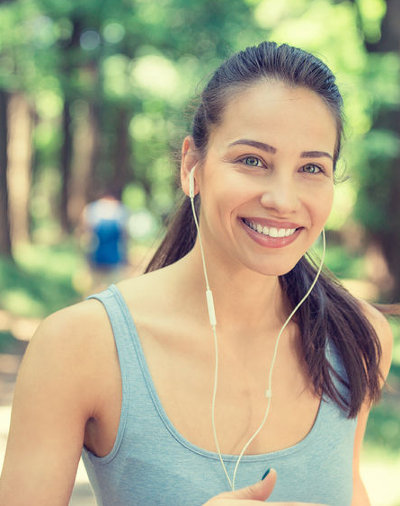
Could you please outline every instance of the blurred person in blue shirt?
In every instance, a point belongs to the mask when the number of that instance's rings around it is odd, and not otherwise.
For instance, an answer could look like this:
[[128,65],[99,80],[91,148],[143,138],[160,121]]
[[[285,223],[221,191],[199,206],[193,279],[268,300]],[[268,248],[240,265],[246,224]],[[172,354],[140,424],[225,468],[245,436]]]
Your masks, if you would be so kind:
[[127,265],[127,250],[128,226],[130,215],[129,211],[113,191],[108,191],[102,195],[99,199],[88,204],[83,210],[81,222],[81,230],[86,237],[88,242],[87,251],[87,259],[92,272],[92,283],[97,285],[102,282],[118,280],[123,267]]

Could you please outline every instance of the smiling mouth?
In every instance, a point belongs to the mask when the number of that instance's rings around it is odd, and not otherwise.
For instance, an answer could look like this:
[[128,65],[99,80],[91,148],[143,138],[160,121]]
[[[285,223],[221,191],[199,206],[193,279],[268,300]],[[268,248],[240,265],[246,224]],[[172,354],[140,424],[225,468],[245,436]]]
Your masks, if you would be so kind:
[[243,223],[254,231],[262,235],[267,236],[273,238],[278,238],[289,237],[293,235],[300,228],[281,228],[262,226],[261,224],[242,218]]

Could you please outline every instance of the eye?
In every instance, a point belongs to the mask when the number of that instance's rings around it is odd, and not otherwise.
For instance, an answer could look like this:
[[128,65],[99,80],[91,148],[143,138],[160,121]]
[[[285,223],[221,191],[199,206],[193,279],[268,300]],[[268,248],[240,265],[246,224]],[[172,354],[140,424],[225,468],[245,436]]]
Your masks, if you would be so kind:
[[308,174],[316,174],[324,172],[322,168],[320,166],[313,164],[308,164],[302,167],[302,172],[304,172]]
[[254,167],[261,167],[263,166],[263,162],[262,164],[261,160],[254,156],[248,156],[246,157],[241,159],[240,161],[246,165]]

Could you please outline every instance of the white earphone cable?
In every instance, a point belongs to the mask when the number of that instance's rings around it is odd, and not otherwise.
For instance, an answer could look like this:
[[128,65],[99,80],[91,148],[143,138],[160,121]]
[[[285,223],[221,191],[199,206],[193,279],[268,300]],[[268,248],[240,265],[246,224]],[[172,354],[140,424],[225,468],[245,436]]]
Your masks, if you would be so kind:
[[212,293],[209,284],[206,267],[203,244],[199,230],[199,226],[194,204],[194,196],[191,191],[190,199],[195,223],[198,234],[200,248],[204,274],[205,277],[207,305],[209,313],[209,317],[213,333],[214,339],[215,358],[214,381],[212,400],[212,424],[214,441],[221,464],[230,486],[232,488],[233,485],[226,468],[221,452],[215,424],[215,408],[218,379],[219,362],[218,349],[218,343],[216,331],[216,322],[214,306],[212,299]]
[[218,383],[219,358],[218,351],[218,342],[216,330],[216,319],[212,293],[209,285],[204,252],[198,221],[194,204],[194,167],[191,172],[190,189],[190,198],[193,215],[198,235],[201,255],[206,286],[206,298],[210,322],[214,338],[215,356],[215,362],[214,383],[212,399],[212,426],[214,439],[220,462],[232,491],[235,491],[235,482],[239,464],[245,452],[249,446],[261,431],[267,420],[270,410],[272,398],[272,383],[273,369],[276,361],[279,344],[282,334],[294,315],[310,294],[316,283],[322,270],[326,251],[326,240],[324,228],[322,231],[323,251],[322,250],[321,261],[317,273],[313,281],[305,295],[293,310],[281,328],[276,340],[272,359],[269,371],[267,387],[265,393],[267,400],[267,404],[263,420],[260,425],[242,449],[237,459],[231,480],[221,453],[215,422],[215,412],[216,398]]
[[272,383],[273,369],[276,361],[279,344],[282,334],[294,315],[310,294],[316,283],[322,270],[326,251],[326,241],[324,228],[322,229],[323,251],[321,257],[321,261],[316,275],[313,281],[305,295],[293,310],[283,325],[277,337],[269,371],[268,384],[265,393],[267,400],[267,405],[263,420],[258,428],[249,440],[244,446],[237,460],[234,470],[231,488],[235,491],[235,483],[238,467],[241,459],[248,447],[257,436],[262,429],[267,420],[269,414],[272,398]]

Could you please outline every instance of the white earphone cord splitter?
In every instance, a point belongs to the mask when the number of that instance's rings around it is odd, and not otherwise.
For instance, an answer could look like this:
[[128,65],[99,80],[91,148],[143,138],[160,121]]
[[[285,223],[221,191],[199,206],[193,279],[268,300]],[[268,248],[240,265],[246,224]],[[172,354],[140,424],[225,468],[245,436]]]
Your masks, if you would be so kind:
[[196,166],[191,169],[189,182],[190,184],[189,194],[195,225],[197,230],[205,280],[206,286],[206,299],[210,322],[214,338],[215,354],[215,363],[214,384],[212,400],[212,424],[214,440],[219,458],[223,469],[232,491],[235,491],[235,482],[239,464],[246,450],[260,432],[265,424],[269,415],[272,398],[272,378],[273,368],[275,364],[280,339],[286,327],[294,315],[310,294],[316,283],[322,270],[326,251],[326,241],[324,228],[322,234],[323,249],[320,264],[317,273],[313,282],[304,296],[296,306],[288,317],[280,330],[277,337],[269,371],[268,380],[268,384],[265,393],[267,400],[267,404],[263,420],[258,428],[244,446],[238,457],[231,480],[221,454],[220,447],[215,424],[215,407],[218,382],[218,367],[219,363],[218,350],[218,342],[216,330],[216,317],[212,292],[209,285],[204,252],[198,221],[194,204],[194,173]]

